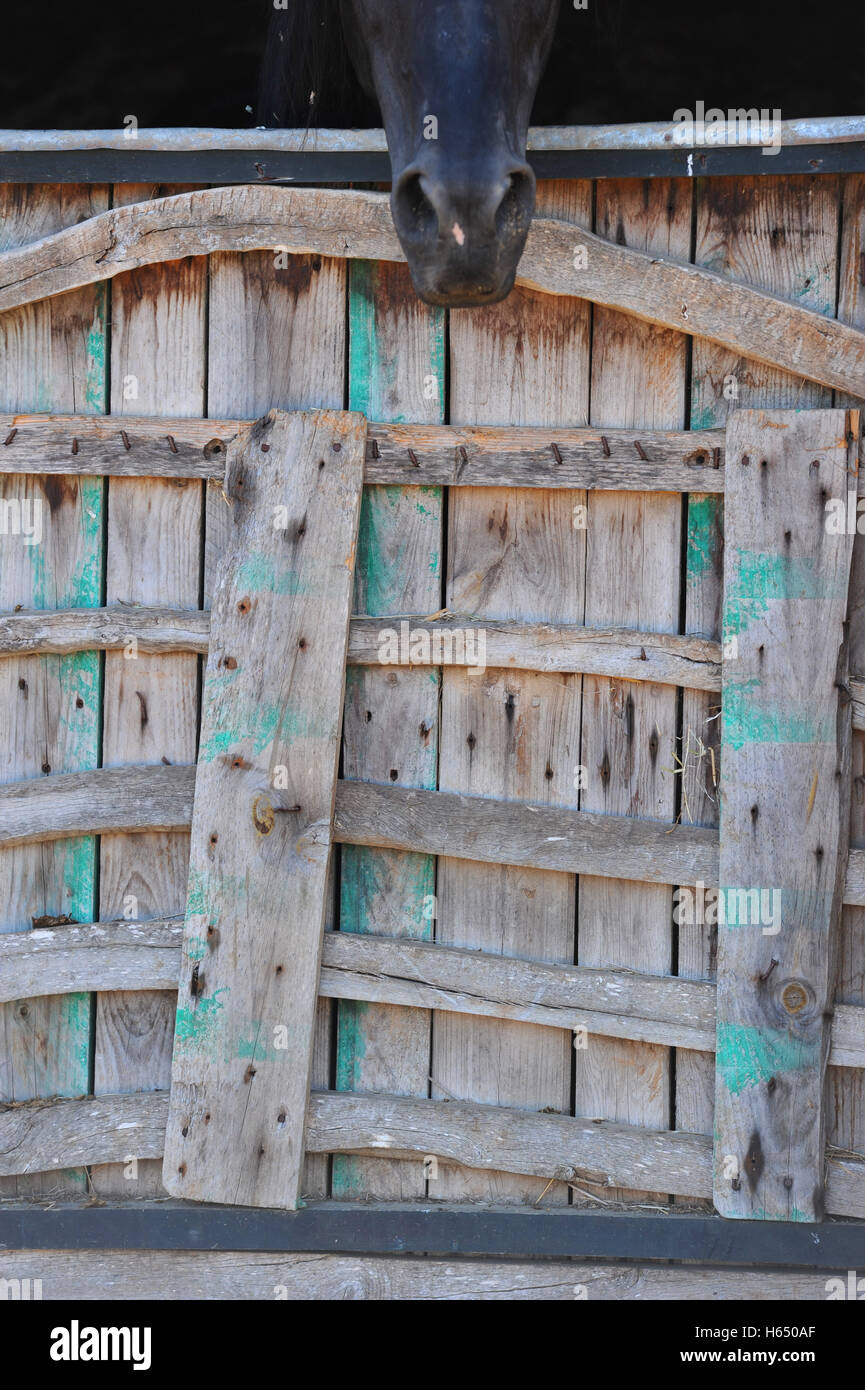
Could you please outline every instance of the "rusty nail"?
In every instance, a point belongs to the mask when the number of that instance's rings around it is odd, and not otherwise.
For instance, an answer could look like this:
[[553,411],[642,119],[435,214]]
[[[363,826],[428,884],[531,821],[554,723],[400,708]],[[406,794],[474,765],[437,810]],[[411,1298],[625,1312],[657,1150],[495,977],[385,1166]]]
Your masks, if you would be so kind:
[[635,444],[635,448],[639,456],[642,461],[648,461],[648,457],[640,441],[636,439]]
[[121,430],[121,435],[124,447],[126,451],[131,451],[131,444],[128,435],[125,430]]
[[751,461],[749,455],[746,454],[741,457],[741,466],[750,466]]
[[337,441],[332,443],[332,451],[336,453],[340,452],[342,448],[341,442]]
[[261,451],[262,452],[266,453],[270,451],[270,445],[266,443],[262,443],[260,447]]
[[720,469],[721,453],[720,447],[714,447],[713,452],[712,465],[714,469]]
[[611,453],[609,443],[607,437],[601,435],[601,440],[604,456],[607,458],[611,457]]
[[778,961],[774,958],[772,958],[767,969],[758,976],[759,980],[763,982],[767,980],[778,964]]
[[380,457],[380,453],[377,440],[374,437],[371,441],[371,456],[373,460],[378,460]]
[[561,465],[563,460],[559,447],[556,443],[552,443],[550,447],[557,465]]
[[467,464],[468,458],[466,447],[461,444],[458,448],[458,452],[463,465]]
[[12,428],[10,432],[7,436],[4,441],[4,445],[8,446],[12,443],[18,431],[17,428]]
[[73,437],[72,442],[71,452],[73,456],[78,454],[79,450],[79,445],[77,437]]
[[408,449],[409,458],[412,464],[416,468],[420,466],[417,457],[415,453],[412,449]]
[[178,450],[174,438],[170,434],[166,437],[170,448],[173,453],[177,454]]

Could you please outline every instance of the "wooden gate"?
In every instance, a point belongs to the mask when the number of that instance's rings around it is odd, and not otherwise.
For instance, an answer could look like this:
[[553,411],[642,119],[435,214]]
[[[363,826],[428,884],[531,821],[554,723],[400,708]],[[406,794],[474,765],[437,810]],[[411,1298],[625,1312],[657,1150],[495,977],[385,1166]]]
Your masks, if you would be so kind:
[[[855,976],[857,925],[841,908],[865,906],[865,850],[847,845],[865,718],[858,626],[858,398],[865,394],[865,336],[837,320],[687,263],[690,189],[670,182],[665,256],[653,242],[659,182],[642,210],[631,186],[604,185],[593,233],[583,186],[550,187],[521,268],[525,289],[496,313],[451,315],[451,379],[445,383],[442,317],[407,299],[400,267],[356,261],[351,272],[350,413],[325,398],[320,357],[291,412],[247,420],[131,414],[7,415],[0,420],[0,471],[43,476],[43,493],[103,517],[102,477],[112,477],[108,531],[139,554],[125,589],[93,582],[55,601],[11,575],[0,648],[19,695],[38,665],[93,720],[92,653],[105,650],[103,753],[81,751],[78,769],[29,768],[0,788],[0,838],[16,875],[35,845],[101,847],[103,886],[115,853],[117,895],[108,911],[54,895],[35,930],[0,937],[0,1001],[72,1044],[91,991],[137,1013],[178,989],[173,1074],[118,1069],[118,1086],[93,1085],[89,1061],[38,1100],[16,1094],[0,1116],[0,1175],[102,1169],[108,1191],[156,1192],[159,1159],[169,1193],[201,1201],[295,1208],[300,1198],[469,1199],[557,1208],[572,1200],[713,1202],[722,1215],[804,1222],[865,1214],[865,1159],[845,1134],[839,1082],[854,1096],[865,1061],[862,1000],[834,983]],[[233,313],[262,295],[249,270],[280,254],[291,269],[295,332],[340,282],[339,257],[399,258],[380,195],[234,187],[123,206],[0,256],[0,309],[10,310],[162,261],[211,253],[211,342],[234,371]],[[206,479],[205,612],[191,586],[176,599],[146,561],[160,540],[159,498]],[[171,862],[178,880],[192,829],[186,916],[125,910],[130,832],[147,849],[137,876]],[[177,754],[147,757],[151,702],[188,702],[197,654],[207,654],[200,730],[178,727]],[[692,431],[683,428],[687,333],[691,335]],[[142,757],[123,756],[121,735],[133,709]],[[785,384],[774,369],[791,369],[841,394]],[[330,318],[320,351],[342,358]],[[326,873],[332,844],[341,846],[338,881]],[[608,238],[616,219],[629,228],[626,247]],[[263,385],[250,414],[280,396]],[[160,274],[197,275],[195,258]],[[537,348],[508,357],[523,333]]]

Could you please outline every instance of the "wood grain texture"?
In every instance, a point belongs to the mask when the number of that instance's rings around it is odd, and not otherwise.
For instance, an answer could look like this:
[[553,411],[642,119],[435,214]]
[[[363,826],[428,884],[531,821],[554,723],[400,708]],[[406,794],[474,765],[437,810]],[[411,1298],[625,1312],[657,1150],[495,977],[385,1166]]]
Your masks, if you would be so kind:
[[[586,503],[583,490],[458,490],[450,495],[446,604],[450,610],[492,620],[582,622],[585,566],[585,531],[574,528],[575,509]],[[440,786],[446,791],[535,800],[556,807],[573,806],[580,717],[579,680],[572,675],[491,668],[482,673],[448,668],[443,674]],[[450,416],[453,424],[572,427],[586,424],[588,404],[589,306],[519,290],[499,307],[451,314]],[[565,963],[574,959],[574,880],[568,873],[544,874],[510,864],[497,868],[443,858],[439,863],[437,941],[454,946]],[[441,1013],[433,1019],[432,1096],[570,1112],[572,1035],[564,1029],[553,1034],[527,1022],[506,1022]],[[521,1202],[538,1198],[545,1186],[487,1170],[442,1172],[429,1187],[435,1197]],[[586,183],[540,185],[538,206],[584,226],[590,217],[591,191]],[[567,1188],[557,1183],[545,1194],[545,1203],[568,1201]]]
[[[676,693],[669,688],[587,676],[583,682],[584,705],[580,762],[586,768],[587,784],[580,797],[580,807],[589,811],[675,820]],[[676,632],[679,624],[680,504],[672,497],[593,493],[589,497],[586,624],[616,623]],[[686,348],[684,336],[660,330],[608,310],[595,308],[592,343],[592,414],[594,419],[629,427],[678,428],[683,424]],[[623,865],[617,881],[599,879],[590,864],[579,886],[578,961],[586,965],[623,967],[665,974],[672,968],[671,896],[667,887],[646,888],[629,881]],[[662,1048],[594,1039],[588,1048],[575,1051],[577,1112],[659,1127],[670,1124],[670,1053]],[[687,259],[690,237],[691,187],[682,181],[656,180],[649,182],[606,181],[598,186],[596,224],[601,233],[649,255]]]
[[303,1173],[303,1130],[309,1089],[344,684],[344,669],[361,497],[365,425],[363,416],[333,412],[273,413],[230,458],[226,492],[233,502],[233,532],[213,601],[212,635],[202,698],[202,726],[190,851],[190,874],[163,1180],[173,1196],[250,1205],[296,1207]]
[[[195,767],[132,766],[60,774],[43,778],[32,777],[0,787],[0,847],[35,844],[112,831],[184,830],[190,827],[195,780]],[[72,915],[88,916],[85,910],[62,907]],[[61,915],[44,909],[35,915]]]
[[[852,790],[850,822],[850,844],[861,849],[865,842],[865,741],[858,716],[862,713],[861,682],[853,678],[865,674],[865,538],[858,534],[853,539],[853,554],[848,605],[850,688],[853,695]],[[842,180],[840,257],[837,311],[839,318],[861,329],[865,324],[865,290],[862,255],[865,250],[865,178],[858,174]],[[827,1135],[829,1142],[846,1149],[865,1148],[865,1088],[862,1077],[848,1070],[830,1070],[827,1097]],[[849,1006],[865,1005],[865,912],[845,906],[841,919],[835,1017]],[[834,404],[865,410],[865,399],[839,396]],[[864,473],[860,450],[860,477]]]
[[[96,479],[42,479],[23,450],[16,465],[21,476],[3,478],[0,488],[4,525],[0,541],[0,608],[56,609],[96,605],[102,600],[104,485]],[[94,284],[62,299],[4,314],[0,320],[0,405],[5,410],[103,412],[106,407],[106,287]],[[1,782],[95,767],[99,760],[101,677],[97,653],[24,657],[0,663]],[[92,1010],[90,997],[80,994],[9,1005],[0,1010],[0,1097],[16,1101],[41,1095],[76,1094],[89,1088]],[[96,843],[78,837],[58,844],[5,848],[0,855],[0,931],[26,931],[34,916],[64,913],[87,920],[96,915]],[[105,187],[3,186],[0,190],[0,248],[4,250],[32,242],[78,220],[101,214],[109,199]],[[37,1174],[0,1189],[30,1195],[83,1191],[87,1175],[80,1169],[43,1179]],[[29,507],[31,523],[39,515],[41,539],[31,545],[14,527],[15,512]]]
[[[328,1301],[332,1300],[453,1302],[458,1301],[721,1301],[826,1300],[827,1272],[745,1270],[691,1266],[677,1268],[629,1263],[610,1264],[544,1260],[536,1262],[488,1260],[219,1252],[43,1251],[18,1250],[0,1255],[0,1278],[41,1280],[43,1300],[107,1301],[128,1300]],[[846,1270],[838,1274],[846,1282]]]
[[722,1215],[762,1219],[816,1221],[822,1218],[825,1145],[824,1095],[841,901],[846,868],[851,772],[849,704],[838,700],[847,672],[845,625],[853,537],[834,534],[827,525],[825,498],[844,496],[848,478],[858,467],[859,413],[827,410],[789,412],[738,411],[727,427],[731,469],[725,512],[721,793],[722,797],[718,953],[714,1202]]
[[52,993],[93,992],[100,990],[176,990],[179,980],[182,921],[181,916],[137,922],[122,920],[72,925],[41,926],[25,933],[14,933],[0,940],[0,1003]]
[[[347,262],[314,254],[292,256],[278,249],[282,239],[275,237],[266,250],[209,256],[208,411],[210,416],[262,415],[274,406],[281,410],[342,409],[345,402]],[[216,570],[228,539],[229,511],[218,479],[207,490],[204,568],[204,606],[209,607]],[[332,1006],[327,1002],[320,1005],[313,1059],[313,1084],[324,1087],[332,1083]],[[309,1161],[304,1190],[309,1195],[326,1196],[329,1189],[329,1162],[317,1156]],[[328,919],[331,924],[335,910],[335,889],[328,890]]]
[[[718,834],[709,827],[667,826],[663,823],[550,808],[545,804],[523,803],[341,781],[337,785],[333,843],[367,845],[537,868],[644,879],[648,883],[704,883],[711,888],[718,883]],[[32,778],[0,788],[0,845],[35,843],[112,830],[136,831],[185,829],[190,825],[195,782],[195,767],[129,767],[60,776],[45,780]],[[846,904],[865,906],[865,850],[850,850],[844,898]]]
[[[838,183],[834,177],[777,178],[771,175],[745,179],[707,178],[696,183],[695,261],[728,279],[761,288],[824,315],[833,315],[837,265]],[[703,337],[692,343],[691,427],[714,429],[725,424],[734,410],[741,407],[814,408],[833,404],[831,391],[725,348]],[[720,497],[707,494],[688,498],[686,629],[720,637],[723,582],[723,503]],[[685,818],[706,826],[719,824],[720,702],[687,689],[683,693],[682,807]],[[714,1106],[714,1066],[706,1056],[682,1053],[677,1056],[676,1085],[677,1123],[687,1130],[712,1133]],[[710,978],[715,972],[716,934],[707,924],[680,922],[678,930],[679,972]]]
[[[405,267],[386,263],[353,262],[349,282],[349,405],[370,415],[434,425],[441,421],[445,396],[445,315],[418,302]],[[376,664],[373,668],[347,670],[342,769],[349,776],[434,789],[438,762],[439,671]],[[397,610],[418,616],[441,608],[443,532],[441,488],[373,486],[364,490],[355,596],[355,609],[372,615]],[[429,1094],[431,1020],[428,1010],[377,1007],[369,1002],[343,1002],[337,1010],[336,1088],[346,1090],[383,1090],[424,1097]],[[339,930],[431,940],[434,924],[435,861],[429,855],[345,845],[341,855]],[[391,1199],[423,1195],[427,1187],[419,1165],[383,1160],[364,1161],[338,1156],[333,1161],[332,1192],[337,1197]]]
[[[724,491],[724,433],[716,429],[699,432],[573,428],[467,427],[373,421],[369,423],[365,479],[370,485],[435,486],[503,486],[688,491]],[[33,467],[44,473],[223,479],[227,445],[253,422],[249,420],[125,417],[121,426],[111,417],[64,416],[0,413],[0,474],[19,471],[24,452]],[[318,313],[327,313],[330,329],[319,344],[326,365],[334,369],[340,333],[333,290],[320,270],[296,296],[297,305],[311,298]],[[214,257],[215,284],[241,276],[245,293],[263,295],[266,278],[249,275],[251,255]],[[257,359],[257,374],[269,365],[275,378],[274,393],[279,400],[286,388],[278,370],[284,359],[273,341],[272,354]],[[300,380],[302,395],[316,399],[316,382]],[[422,395],[431,390],[425,376],[413,386]],[[393,382],[383,393],[382,406],[393,396]],[[257,396],[266,410],[268,401],[259,385]],[[269,329],[276,341],[282,318]],[[333,277],[344,269],[336,262],[329,267]],[[213,347],[230,348],[220,335]]]
[[[325,931],[318,993],[324,998],[426,1008],[527,1022],[694,1049],[708,1062],[715,1047],[715,990],[712,982],[531,962],[421,942]],[[50,993],[70,993],[101,989],[176,989],[179,980],[183,917],[171,917],[138,923],[118,921],[44,927],[0,937],[0,1003]],[[865,1015],[861,1006],[836,1005],[831,1028],[830,1067],[865,1068]]]
[[[630,1187],[646,1180],[647,1166],[654,1165],[668,1192],[707,1197],[711,1189],[711,1139],[679,1131],[654,1131],[602,1121],[460,1102],[441,1102],[408,1097],[313,1092],[307,1116],[307,1145],[310,1152],[333,1152],[340,1147],[363,1156],[391,1155],[418,1162],[427,1154],[439,1155],[444,1163],[540,1176],[552,1173],[564,1181],[591,1182],[603,1188]],[[0,1109],[0,1175],[28,1170],[41,1163],[57,1169],[65,1162],[112,1161],[130,1150],[140,1158],[157,1158],[162,1150],[169,1101],[168,1092],[148,1092],[141,1095],[25,1102]],[[865,1217],[865,1155],[828,1151],[826,1211],[835,1215]]]
[[75,652],[130,649],[149,654],[188,651],[207,654],[210,622],[208,614],[174,607],[117,603],[108,607],[0,614],[0,655],[56,654],[65,655]]
[[[279,245],[289,252],[367,259],[404,260],[392,226],[386,194],[315,189],[293,189],[244,185],[190,193],[108,212],[19,249],[0,253],[0,311],[12,309],[146,265],[217,251],[251,251]],[[540,218],[533,223],[519,269],[518,284],[553,296],[577,296],[659,325],[711,338],[738,352],[853,394],[861,393],[865,372],[865,335],[761,291],[753,290],[686,263],[687,252],[648,254],[581,230],[578,241],[567,219]]]
[[[133,271],[112,281],[111,408],[116,430],[123,430],[126,413],[202,417],[205,401],[206,259],[198,257]],[[196,479],[112,478],[108,485],[106,600],[109,604],[171,603],[194,614],[198,610],[203,512],[202,483]],[[105,655],[102,763],[106,769],[130,764],[187,764],[195,761],[198,717],[198,660],[192,652],[151,654],[129,645]],[[167,991],[142,994],[123,990],[101,993],[97,999],[93,1088],[96,1094],[169,1088],[176,995]],[[183,911],[188,871],[188,835],[176,831],[129,836],[105,834],[100,841],[100,916],[136,919]],[[101,1196],[159,1195],[162,1191],[159,1164],[142,1163],[134,1177],[121,1166],[91,1172],[92,1187]],[[137,203],[164,190],[125,184],[114,191],[114,206]]]

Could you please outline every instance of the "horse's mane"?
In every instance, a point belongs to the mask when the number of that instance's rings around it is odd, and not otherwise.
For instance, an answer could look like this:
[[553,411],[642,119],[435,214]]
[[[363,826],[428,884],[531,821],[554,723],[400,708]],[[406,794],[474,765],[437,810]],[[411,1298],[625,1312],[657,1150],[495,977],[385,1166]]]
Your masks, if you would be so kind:
[[339,0],[288,0],[287,9],[272,9],[259,88],[257,122],[262,125],[301,128],[324,126],[344,128],[379,124],[376,107],[362,90],[353,69],[343,34]]

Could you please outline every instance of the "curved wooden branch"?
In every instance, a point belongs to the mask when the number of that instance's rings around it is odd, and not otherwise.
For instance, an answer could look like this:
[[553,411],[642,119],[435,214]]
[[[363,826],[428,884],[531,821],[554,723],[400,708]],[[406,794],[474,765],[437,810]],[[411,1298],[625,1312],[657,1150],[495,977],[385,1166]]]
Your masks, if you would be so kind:
[[[275,250],[367,259],[404,260],[390,217],[387,194],[242,185],[183,194],[112,210],[26,246],[0,254],[0,310],[8,310],[145,265],[219,251]],[[698,267],[664,260],[613,244],[571,224],[540,218],[532,226],[517,282],[547,293],[581,297],[672,329],[713,339],[733,351],[860,397],[865,395],[865,334],[833,320]]]

